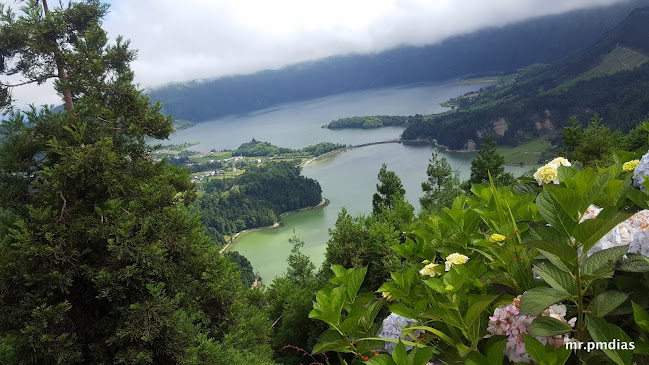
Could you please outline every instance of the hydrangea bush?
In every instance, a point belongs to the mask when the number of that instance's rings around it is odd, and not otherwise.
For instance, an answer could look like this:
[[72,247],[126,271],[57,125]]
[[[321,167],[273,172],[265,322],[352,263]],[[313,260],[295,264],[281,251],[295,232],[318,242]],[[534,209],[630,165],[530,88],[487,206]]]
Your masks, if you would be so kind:
[[[375,293],[349,294],[358,289],[364,268],[350,269],[334,268],[333,286],[319,291],[310,317],[324,320],[330,326],[313,352],[330,350],[355,354],[353,362],[380,365],[425,364],[430,361],[484,365],[514,363],[561,364],[607,360],[615,364],[649,363],[649,328],[648,299],[649,249],[649,206],[649,195],[633,187],[643,169],[644,158],[637,164],[630,158],[604,169],[582,169],[563,158],[557,158],[539,169],[532,177],[519,179],[517,186],[502,187],[473,185],[470,196],[459,196],[451,207],[430,216],[406,234],[404,242],[392,248],[403,258],[403,270],[396,272]],[[642,343],[633,351],[623,348],[572,352],[563,345],[570,341],[614,341]],[[389,312],[377,318],[378,314],[387,307]],[[339,277],[356,278],[347,283]]]

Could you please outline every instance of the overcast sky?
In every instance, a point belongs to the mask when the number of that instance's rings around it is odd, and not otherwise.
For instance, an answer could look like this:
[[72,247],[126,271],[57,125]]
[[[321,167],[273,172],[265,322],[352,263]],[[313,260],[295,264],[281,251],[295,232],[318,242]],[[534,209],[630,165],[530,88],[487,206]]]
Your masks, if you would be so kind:
[[[103,25],[112,38],[119,34],[132,41],[132,47],[138,50],[138,60],[132,65],[138,82],[145,87],[155,87],[166,83],[211,78],[278,68],[288,64],[340,54],[377,52],[402,45],[424,45],[436,43],[450,36],[474,31],[485,27],[500,26],[538,16],[560,13],[581,8],[608,5],[628,0],[109,0],[111,11]],[[36,89],[26,87],[13,90],[19,105],[35,101],[39,104],[60,102],[57,96],[44,87]]]

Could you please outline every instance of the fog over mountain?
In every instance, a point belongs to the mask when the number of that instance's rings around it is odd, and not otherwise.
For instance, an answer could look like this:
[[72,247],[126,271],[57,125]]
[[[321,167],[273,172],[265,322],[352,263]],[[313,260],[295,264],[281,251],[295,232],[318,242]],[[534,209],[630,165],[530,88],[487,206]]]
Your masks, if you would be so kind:
[[649,5],[648,0],[638,0],[609,6],[577,10],[562,14],[539,17],[501,27],[492,27],[471,33],[452,37],[434,45],[420,47],[404,46],[377,53],[341,55],[290,65],[277,70],[268,70],[246,75],[227,76],[216,79],[172,84],[158,88],[149,89],[151,96],[163,102],[164,110],[179,119],[202,121],[225,115],[248,112],[295,100],[304,100],[337,93],[363,89],[441,80],[453,78],[515,71],[533,63],[553,63],[585,47],[621,21],[636,7]]
[[[468,33],[488,27],[498,27],[535,17],[563,13],[573,10],[628,3],[632,0],[566,0],[558,1],[528,0],[489,0],[424,1],[416,0],[339,0],[317,1],[283,0],[273,1],[245,0],[231,1],[189,0],[185,1],[155,0],[130,1],[124,0],[110,0],[111,11],[104,24],[112,38],[120,34],[132,41],[133,47],[139,50],[139,58],[133,65],[137,81],[147,88],[158,86],[171,82],[179,82],[274,69],[298,62],[351,53],[368,54],[402,46],[420,46],[434,44],[450,37]],[[58,102],[57,96],[51,92],[51,84],[41,88],[25,87],[13,91],[20,104],[34,100],[37,104]]]

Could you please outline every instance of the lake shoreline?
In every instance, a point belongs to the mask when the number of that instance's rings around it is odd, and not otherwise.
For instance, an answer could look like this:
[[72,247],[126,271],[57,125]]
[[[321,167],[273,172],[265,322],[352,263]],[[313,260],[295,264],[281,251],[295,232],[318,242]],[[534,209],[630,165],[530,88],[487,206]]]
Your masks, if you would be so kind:
[[[220,249],[218,253],[222,254],[226,252],[234,246],[235,246],[237,239],[244,236],[245,234],[256,231],[276,228],[281,225],[281,218],[280,221],[274,223],[273,225],[248,229],[235,233],[227,244]],[[330,200],[323,197],[319,203],[319,204],[283,213],[279,215],[279,218],[304,211],[325,207],[330,204]]]

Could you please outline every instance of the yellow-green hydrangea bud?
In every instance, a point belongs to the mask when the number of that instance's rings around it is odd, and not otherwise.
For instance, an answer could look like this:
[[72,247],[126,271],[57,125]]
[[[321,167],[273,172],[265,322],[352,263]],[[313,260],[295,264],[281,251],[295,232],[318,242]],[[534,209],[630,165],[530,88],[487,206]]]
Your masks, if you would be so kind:
[[634,171],[637,166],[640,162],[640,160],[635,159],[637,160],[632,160],[627,162],[623,164],[623,171],[626,172]]
[[490,242],[501,242],[505,240],[506,238],[506,237],[502,235],[495,233],[497,234],[492,234],[490,237]]

